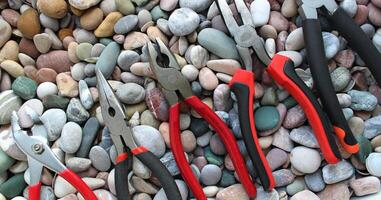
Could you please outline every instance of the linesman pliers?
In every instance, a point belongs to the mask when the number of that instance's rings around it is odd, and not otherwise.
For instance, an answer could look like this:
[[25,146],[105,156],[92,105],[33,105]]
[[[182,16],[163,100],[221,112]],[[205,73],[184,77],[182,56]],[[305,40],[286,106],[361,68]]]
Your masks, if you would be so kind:
[[334,126],[335,131],[346,150],[351,153],[356,153],[359,148],[356,139],[350,135],[351,131],[341,109],[331,80],[327,62],[325,55],[323,40],[321,33],[322,32],[318,16],[318,9],[322,8],[323,14],[325,14],[333,27],[337,29],[348,42],[351,47],[359,54],[369,68],[377,82],[381,84],[381,71],[379,66],[381,63],[381,55],[368,37],[357,24],[355,24],[351,18],[343,9],[338,6],[334,0],[297,0],[299,7],[299,12],[302,19],[303,34],[306,47],[309,66],[319,95],[323,106]]
[[111,87],[106,80],[101,71],[97,67],[96,71],[97,83],[102,116],[106,125],[110,132],[111,138],[116,148],[117,152],[115,171],[115,183],[117,196],[119,200],[128,200],[132,199],[128,189],[128,175],[132,168],[132,155],[134,155],[146,166],[151,170],[154,176],[158,178],[169,200],[178,200],[182,199],[177,186],[172,176],[167,169],[155,155],[143,146],[138,146],[135,142],[133,137],[131,128],[126,123],[125,109],[122,104],[118,100]]
[[28,163],[30,175],[29,198],[31,200],[40,200],[40,190],[42,185],[40,181],[42,172],[44,166],[55,172],[60,176],[66,180],[78,190],[86,200],[97,200],[97,198],[90,188],[83,182],[81,178],[72,171],[62,164],[47,144],[47,133],[43,125],[37,125],[36,130],[32,128],[33,136],[28,136],[26,131],[22,131],[18,123],[18,117],[15,111],[13,111],[11,124],[13,137],[17,145],[27,156]]
[[163,92],[170,106],[169,116],[170,132],[170,144],[176,162],[183,178],[196,198],[198,200],[205,200],[206,197],[198,181],[190,167],[185,156],[181,140],[179,118],[181,101],[183,101],[190,106],[208,122],[218,134],[225,146],[234,166],[240,180],[247,193],[251,197],[255,197],[256,193],[256,189],[248,171],[236,141],[232,133],[225,123],[205,104],[196,96],[192,92],[191,87],[187,79],[181,74],[179,65],[174,56],[161,40],[156,38],[157,46],[149,42],[145,50],[149,60],[151,69],[160,85]]

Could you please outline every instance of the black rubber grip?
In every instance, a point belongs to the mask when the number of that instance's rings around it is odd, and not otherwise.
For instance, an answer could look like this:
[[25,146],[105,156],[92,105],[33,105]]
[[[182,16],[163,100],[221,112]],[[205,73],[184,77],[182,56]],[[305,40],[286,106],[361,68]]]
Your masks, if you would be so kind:
[[167,169],[162,163],[154,154],[149,151],[145,151],[135,155],[140,161],[150,169],[155,177],[157,177],[161,184],[166,194],[168,200],[181,200],[182,198],[174,179],[170,173]]
[[253,131],[257,131],[251,129],[256,127],[251,127],[250,118],[249,116],[253,111],[249,109],[249,105],[250,99],[248,98],[255,98],[252,96],[250,96],[250,90],[248,86],[242,83],[235,82],[231,85],[231,89],[235,95],[237,99],[239,116],[240,126],[242,132],[242,136],[249,156],[256,171],[261,181],[263,187],[268,190],[270,186],[270,181],[269,176],[272,176],[272,174],[267,174],[264,163],[268,161],[263,161],[259,155],[260,151],[262,151],[259,146],[256,145],[252,135]]
[[359,55],[366,64],[372,73],[372,74],[380,86],[381,84],[381,55],[377,48],[375,47],[370,39],[357,24],[354,23],[351,18],[343,9],[339,7],[333,14],[328,17],[329,21],[332,23],[333,27],[337,29],[344,38],[349,42],[349,46],[353,48]]
[[328,140],[330,146],[334,154],[337,158],[341,158],[341,156],[335,141],[335,139],[332,133],[333,129],[331,123],[330,123],[326,114],[322,109],[314,94],[312,92],[306,85],[303,81],[296,73],[294,69],[294,63],[290,60],[285,63],[283,70],[287,77],[293,81],[303,92],[304,94],[309,100],[318,114],[323,127],[324,127],[324,132]]
[[343,114],[341,107],[339,103],[331,80],[330,73],[328,69],[328,65],[325,54],[321,28],[319,20],[315,19],[307,19],[303,21],[303,27],[304,39],[306,42],[307,55],[312,76],[320,98],[325,112],[327,113],[329,118],[334,126],[338,127],[345,131],[345,136],[344,140],[346,144],[353,145],[358,144],[354,137]]
[[128,175],[130,171],[131,173],[132,167],[132,154],[128,153],[129,156],[125,159],[117,163],[115,167],[115,175],[114,173],[116,191],[117,199],[120,200],[129,200],[133,199],[129,192]]

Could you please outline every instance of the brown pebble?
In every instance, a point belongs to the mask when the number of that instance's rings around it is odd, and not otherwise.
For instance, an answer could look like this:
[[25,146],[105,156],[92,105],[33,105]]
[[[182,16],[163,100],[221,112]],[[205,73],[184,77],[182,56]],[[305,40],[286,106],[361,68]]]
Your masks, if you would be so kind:
[[9,41],[5,43],[3,47],[1,48],[0,53],[0,63],[1,61],[2,60],[9,60],[18,61],[19,47],[17,43],[13,40],[9,40]]
[[25,39],[27,38],[22,38],[20,41],[19,45],[19,49],[20,53],[23,53],[35,59],[40,55],[40,52],[39,52],[34,44],[33,40]]
[[60,29],[58,33],[58,36],[61,41],[65,40],[63,39],[69,36],[73,36],[73,30],[70,28],[62,28],[64,29]]
[[268,24],[273,26],[278,32],[283,31],[287,31],[289,27],[289,25],[288,21],[280,12],[272,11],[270,13],[270,17],[268,23]]
[[65,17],[68,11],[68,7],[66,1],[64,0],[38,0],[37,2],[37,6],[40,12],[41,12],[45,15],[50,17],[59,19]]
[[83,28],[87,30],[93,30],[97,28],[102,22],[103,18],[103,12],[100,8],[96,7],[86,10],[86,11],[80,18],[80,23],[82,27]]
[[22,14],[18,20],[17,25],[18,30],[24,35],[22,36],[29,39],[33,39],[33,36],[39,33],[40,33],[41,29],[40,24],[38,12],[35,9],[29,8]]
[[56,76],[57,87],[59,91],[59,95],[69,97],[74,97],[78,96],[79,93],[78,88],[78,82],[75,81],[69,74],[70,73],[61,73]]
[[155,88],[148,91],[147,90],[146,97],[146,103],[149,109],[156,119],[160,120],[161,121],[168,121],[168,104],[163,94],[159,88]]
[[72,64],[69,59],[68,54],[68,52],[63,50],[55,50],[53,51],[48,52],[50,53],[43,54],[38,57],[37,60],[36,64],[38,69],[45,68],[49,68],[53,69],[58,73],[70,71],[70,68]]
[[113,35],[114,33],[114,26],[119,19],[124,16],[119,12],[110,12],[106,17],[94,32],[95,36],[100,37],[109,37]]
[[24,67],[24,72],[26,76],[36,81],[37,77],[36,79],[37,75],[36,75],[38,70],[32,65],[28,65]]
[[84,10],[80,10],[70,5],[70,9],[74,15],[79,16],[81,16],[84,12]]
[[56,80],[57,72],[55,70],[48,68],[42,68],[38,70],[36,74],[36,80],[38,83],[47,82],[53,82],[53,84]]
[[367,7],[364,5],[358,5],[358,7],[356,15],[355,15],[353,20],[355,20],[353,21],[359,25],[360,25],[364,24],[367,20],[367,16],[368,18],[369,11],[368,7]]

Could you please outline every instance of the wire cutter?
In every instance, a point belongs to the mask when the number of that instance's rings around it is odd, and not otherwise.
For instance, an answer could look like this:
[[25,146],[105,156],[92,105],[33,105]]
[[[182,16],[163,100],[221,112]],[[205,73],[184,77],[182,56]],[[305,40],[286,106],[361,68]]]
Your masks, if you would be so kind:
[[359,147],[356,140],[353,136],[340,107],[330,76],[324,50],[324,46],[321,32],[322,32],[318,17],[317,9],[322,8],[324,14],[326,14],[329,21],[344,37],[348,41],[350,46],[359,54],[369,68],[378,83],[381,84],[381,71],[379,66],[381,62],[381,55],[368,37],[359,26],[355,24],[351,18],[343,9],[338,6],[334,0],[298,0],[299,12],[302,19],[302,24],[309,66],[319,95],[326,112],[334,125],[335,131],[344,147],[349,153],[358,153]]
[[[44,166],[57,173],[63,178],[72,184],[82,195],[86,200],[97,200],[97,198],[90,188],[83,182],[81,178],[72,171],[64,166],[55,155],[48,145],[47,146],[46,132],[40,130],[32,131],[34,136],[28,136],[26,131],[23,131],[20,127],[18,123],[18,117],[15,111],[13,111],[11,125],[12,123],[12,131],[13,137],[17,145],[27,156],[30,173],[29,200],[40,200],[40,190],[42,185],[40,181],[42,172]],[[44,128],[43,126],[38,128]]]
[[198,200],[205,200],[206,197],[198,181],[190,167],[184,154],[184,151],[181,143],[179,118],[181,101],[183,101],[189,105],[209,123],[217,133],[226,147],[227,151],[231,158],[239,178],[248,195],[251,197],[256,197],[256,189],[245,164],[245,162],[240,152],[236,141],[232,133],[224,122],[205,104],[196,96],[192,92],[190,84],[180,71],[180,67],[174,56],[160,39],[156,37],[157,46],[157,50],[150,41],[145,49],[146,53],[147,53],[151,69],[162,88],[161,88],[170,106],[169,116],[170,132],[170,144],[176,162],[183,178],[196,198]]
[[111,138],[116,148],[117,152],[115,171],[116,192],[119,200],[128,200],[132,199],[128,189],[128,175],[132,168],[132,158],[131,153],[136,156],[139,160],[151,170],[154,176],[158,178],[169,200],[178,200],[182,199],[177,186],[171,174],[156,156],[145,147],[137,145],[134,140],[131,128],[126,123],[125,109],[124,108],[117,98],[111,87],[106,80],[101,71],[97,67],[96,71],[97,83],[102,116],[106,125],[110,132]]
[[[229,31],[236,41],[236,45],[242,61],[247,69],[251,69],[252,61],[250,50],[254,51],[262,62],[267,66],[266,70],[276,83],[280,85],[290,93],[303,109],[318,141],[324,157],[328,163],[337,163],[341,158],[339,151],[332,133],[333,129],[332,126],[313,93],[298,76],[294,70],[293,62],[288,58],[280,55],[276,55],[271,59],[265,50],[263,39],[258,36],[254,27],[249,10],[243,0],[235,0],[235,5],[243,23],[241,26],[234,20],[233,14],[225,0],[215,0],[222,16]],[[229,84],[233,92],[237,97],[240,122],[243,137],[248,139],[244,140],[249,154],[252,158],[253,164],[255,168],[259,173],[264,189],[271,189],[272,183],[266,188],[266,179],[271,180],[272,176],[268,171],[267,165],[260,148],[257,144],[257,136],[252,109],[254,94],[254,74],[250,71],[241,69],[236,72]],[[249,140],[252,135],[255,145]],[[354,137],[351,133],[346,137]],[[344,143],[343,147],[346,147],[346,143]],[[268,184],[273,182],[267,181]]]

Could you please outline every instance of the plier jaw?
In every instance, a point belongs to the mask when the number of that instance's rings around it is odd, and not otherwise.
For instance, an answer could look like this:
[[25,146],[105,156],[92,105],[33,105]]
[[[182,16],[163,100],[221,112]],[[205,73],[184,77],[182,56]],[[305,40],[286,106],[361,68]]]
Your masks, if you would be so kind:
[[299,13],[303,20],[304,19],[318,19],[317,9],[322,8],[323,8],[331,15],[337,10],[338,6],[334,0],[297,0],[297,4],[299,5],[299,10],[298,8]]
[[158,38],[156,38],[157,48],[155,48],[154,44],[150,42],[147,43],[146,53],[147,53],[150,64],[150,67],[155,76],[157,80],[160,84],[163,92],[170,105],[174,105],[180,101],[180,99],[177,93],[180,93],[182,97],[187,98],[192,96],[192,90],[190,85],[186,78],[181,74],[179,66],[175,57],[162,41]]

